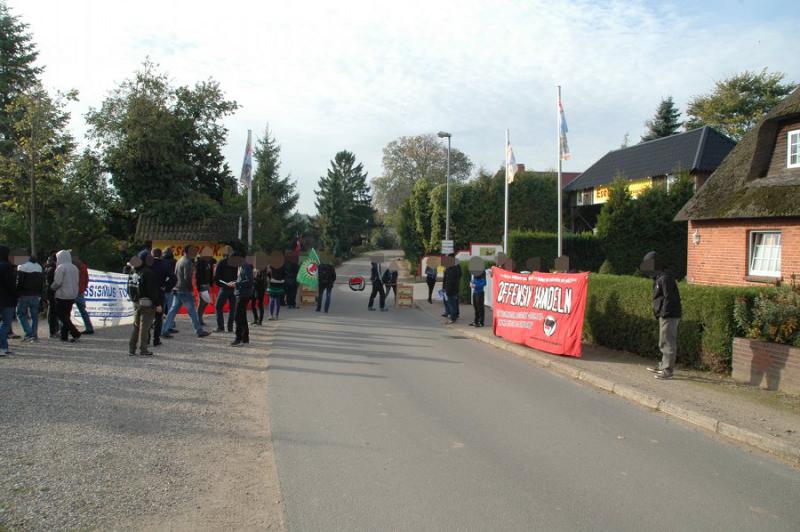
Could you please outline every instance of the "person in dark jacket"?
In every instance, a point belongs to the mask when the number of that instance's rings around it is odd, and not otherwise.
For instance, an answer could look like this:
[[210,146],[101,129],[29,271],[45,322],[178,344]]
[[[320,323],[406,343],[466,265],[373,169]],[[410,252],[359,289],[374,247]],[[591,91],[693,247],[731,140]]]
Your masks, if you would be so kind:
[[297,276],[299,272],[299,267],[297,253],[294,252],[287,254],[285,267],[286,269],[286,304],[287,308],[296,309],[297,305],[296,301],[298,289]]
[[644,257],[640,269],[644,273],[653,278],[652,302],[654,314],[659,323],[659,348],[662,354],[662,360],[659,366],[646,368],[655,374],[656,379],[672,379],[677,353],[677,338],[678,326],[682,313],[682,308],[679,290],[673,273],[668,269],[664,267],[659,257],[655,251],[650,251]]
[[390,265],[383,273],[382,280],[387,299],[390,293],[393,292],[394,296],[394,304],[397,305],[397,286],[398,274],[397,270],[392,269]]
[[427,299],[429,304],[432,304],[432,296],[435,286],[437,278],[437,269],[429,265],[425,270],[426,282],[428,289],[428,297]]
[[135,357],[138,343],[140,356],[154,356],[148,349],[150,331],[157,313],[161,313],[164,309],[158,304],[161,297],[161,288],[159,284],[159,275],[152,270],[153,258],[146,249],[139,254],[140,264],[136,270],[139,276],[138,300],[134,301],[135,314],[132,334],[129,343],[129,354]]
[[267,269],[263,268],[255,273],[254,284],[253,297],[251,305],[253,316],[253,325],[263,325],[264,307],[264,297],[266,293],[267,285]]
[[86,309],[85,294],[89,284],[89,277],[88,266],[81,260],[77,256],[73,256],[73,264],[78,268],[79,274],[79,293],[75,300],[75,306],[78,310],[84,323],[85,331],[81,334],[94,335],[94,330],[90,315]]
[[30,256],[26,262],[17,268],[17,283],[16,287],[18,296],[17,316],[25,334],[24,341],[38,341],[38,318],[41,299],[44,283],[44,275],[42,267],[34,256]]
[[484,325],[485,312],[484,301],[484,294],[486,283],[486,276],[485,271],[473,276],[471,284],[472,292],[472,300],[474,311],[474,319],[470,326],[479,327],[483,327]]
[[47,307],[47,318],[50,338],[55,338],[59,337],[59,324],[55,300],[55,291],[50,288],[54,280],[55,271],[57,266],[56,257],[56,253],[52,252],[48,257],[46,262],[44,271],[46,287]]
[[445,305],[447,317],[449,318],[448,324],[454,324],[458,319],[460,314],[459,305],[459,292],[461,276],[461,267],[456,261],[454,264],[446,268],[444,274],[443,287],[446,298]]
[[[212,258],[208,257],[198,256],[195,266],[195,277],[198,294],[198,303],[197,312],[201,325],[205,325],[204,318],[205,311],[210,301],[210,289],[213,282],[212,265]],[[209,298],[208,301],[203,297]]]
[[[254,283],[253,266],[246,261],[242,261],[238,269],[236,279],[233,283],[234,292],[236,297],[235,318],[235,339],[230,346],[237,347],[244,344],[249,344],[249,329],[247,315],[247,305],[253,297],[254,291]],[[232,256],[242,257],[238,252],[234,252]]]
[[318,268],[318,294],[316,306],[316,310],[318,313],[321,309],[323,304],[323,297],[325,297],[324,308],[325,313],[329,312],[332,291],[336,278],[336,273],[333,264],[321,263]]
[[270,265],[267,270],[267,276],[268,282],[267,293],[269,297],[269,310],[270,316],[267,320],[278,320],[281,306],[281,300],[285,293],[285,286],[286,270],[285,265],[278,267],[274,267]]
[[381,311],[387,311],[385,304],[386,295],[384,289],[381,270],[378,262],[374,261],[371,264],[371,271],[370,278],[372,285],[372,292],[371,292],[368,304],[368,310],[375,311],[374,304],[375,295],[379,295],[379,305]]
[[153,324],[153,347],[161,346],[161,329],[163,325],[164,314],[169,308],[167,302],[167,294],[172,295],[172,290],[175,284],[175,278],[174,267],[170,268],[169,264],[162,256],[162,250],[159,248],[154,248],[151,252],[153,263],[151,268],[155,275],[156,281],[159,287],[159,298],[157,302],[157,307],[161,307],[161,312],[156,312]]
[[227,321],[227,332],[233,332],[235,313],[236,298],[232,283],[236,282],[237,274],[237,269],[229,264],[230,253],[224,257],[216,266],[214,274],[214,282],[219,289],[217,296],[216,306],[217,332],[225,332],[224,307],[226,301],[229,305],[229,315]]
[[9,259],[10,251],[8,247],[0,245],[0,356],[4,356],[13,354],[9,347],[8,338],[11,325],[17,300],[16,286],[14,268]]
[[[163,260],[165,264],[165,267],[171,274],[166,283],[165,287],[163,313],[166,316],[174,303],[175,299],[175,288],[177,284],[176,268],[177,262],[174,256],[174,251],[172,247],[166,247],[163,253]],[[178,332],[175,328],[171,328],[169,333],[173,333]]]

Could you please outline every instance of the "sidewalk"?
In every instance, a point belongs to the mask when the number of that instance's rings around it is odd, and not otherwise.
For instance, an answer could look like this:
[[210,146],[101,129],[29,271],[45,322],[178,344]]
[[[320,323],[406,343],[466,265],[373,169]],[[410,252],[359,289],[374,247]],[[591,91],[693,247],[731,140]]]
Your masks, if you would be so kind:
[[[451,333],[476,339],[530,360],[541,366],[586,383],[652,409],[683,420],[704,429],[773,454],[796,466],[800,466],[800,398],[735,383],[731,378],[710,373],[679,368],[671,381],[660,381],[644,368],[658,361],[633,354],[592,345],[583,344],[583,358],[553,355],[495,337],[492,330],[492,310],[486,306],[486,327],[476,329],[467,325],[473,317],[472,305],[461,305],[461,318],[457,324],[444,326]],[[429,303],[424,299],[419,299],[422,292],[415,288],[416,307],[444,323],[442,302]]]

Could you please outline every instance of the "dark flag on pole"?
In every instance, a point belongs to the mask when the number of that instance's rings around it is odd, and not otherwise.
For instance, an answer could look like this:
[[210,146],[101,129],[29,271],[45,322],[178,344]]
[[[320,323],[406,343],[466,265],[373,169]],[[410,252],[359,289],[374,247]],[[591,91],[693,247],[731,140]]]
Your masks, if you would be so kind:
[[240,185],[249,189],[251,185],[252,175],[252,155],[251,132],[252,131],[248,130],[248,135],[240,181]]

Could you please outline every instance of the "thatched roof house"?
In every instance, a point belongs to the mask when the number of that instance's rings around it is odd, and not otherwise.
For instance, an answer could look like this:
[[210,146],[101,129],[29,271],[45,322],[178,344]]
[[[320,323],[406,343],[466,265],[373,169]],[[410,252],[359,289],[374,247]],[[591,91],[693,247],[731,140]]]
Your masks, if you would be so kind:
[[762,282],[776,283],[788,281],[792,275],[800,275],[800,87],[772,109],[739,143],[678,214],[675,221],[689,221],[689,238],[687,278],[690,282],[706,284],[744,285]]

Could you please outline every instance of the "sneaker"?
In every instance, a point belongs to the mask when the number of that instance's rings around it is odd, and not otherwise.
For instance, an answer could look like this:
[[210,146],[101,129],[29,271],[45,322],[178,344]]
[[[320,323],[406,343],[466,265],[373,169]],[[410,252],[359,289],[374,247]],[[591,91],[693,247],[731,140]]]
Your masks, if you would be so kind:
[[0,353],[0,357],[5,356],[13,355],[14,353],[9,349],[8,349],[1,352]]
[[172,334],[176,334],[180,332],[177,329],[173,328],[171,328],[168,332]]
[[673,376],[672,372],[664,371],[660,371],[656,373],[655,374],[655,378],[661,380],[668,380],[673,378]]
[[96,332],[93,330],[86,330],[81,333],[82,334],[88,335],[92,335]]
[[240,347],[242,344],[243,343],[239,341],[235,341],[230,344],[231,347]]
[[383,312],[388,312],[389,309],[385,308],[384,308],[379,309]]
[[480,326],[472,322],[471,322],[467,324],[469,325],[468,326],[472,327],[476,327]]
[[456,323],[456,320],[449,320],[445,323],[448,325],[450,325]]
[[76,343],[78,341],[79,337],[72,337],[74,338],[70,338],[69,341],[71,343]]
[[140,356],[150,357],[154,356],[154,353],[150,351],[140,352]]
[[162,345],[162,342],[160,341],[154,341],[153,343],[153,347],[157,347]]
[[136,354],[135,350],[129,350],[129,356],[136,356]]
[[169,339],[173,338],[173,335],[169,333],[165,333],[167,334],[161,334],[160,338],[165,339],[163,338]]
[[57,333],[52,333],[54,334],[50,334],[49,336],[51,339],[60,338],[60,335]]
[[375,311],[375,308],[373,307],[368,307],[368,310],[371,311]]
[[646,367],[646,370],[653,373],[658,373],[662,370],[659,367],[655,366],[650,366]]
[[211,333],[207,331],[202,331],[196,334],[200,338],[206,337],[210,335]]
[[217,328],[213,331],[216,333],[224,333],[225,331],[225,329],[223,328]]
[[442,314],[441,317],[443,317],[448,318],[449,316],[449,315],[445,313],[446,314]]

